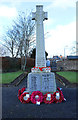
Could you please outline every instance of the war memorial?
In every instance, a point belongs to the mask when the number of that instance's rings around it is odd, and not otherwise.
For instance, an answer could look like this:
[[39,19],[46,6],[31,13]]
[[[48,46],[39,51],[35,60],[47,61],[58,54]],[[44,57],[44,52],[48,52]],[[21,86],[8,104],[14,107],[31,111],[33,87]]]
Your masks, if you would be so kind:
[[57,102],[55,103],[61,102],[65,100],[61,90],[56,85],[55,75],[52,71],[51,73],[51,69],[50,67],[46,67],[46,62],[45,51],[45,47],[44,32],[44,28],[43,21],[48,19],[48,13],[43,11],[43,5],[36,5],[36,12],[32,12],[32,20],[35,20],[36,28],[36,54],[35,67],[32,68],[30,73],[28,74],[27,79],[27,88],[23,88],[22,91],[23,92],[20,97],[20,91],[21,93],[20,89],[19,92],[18,97],[21,102],[24,103],[29,103],[30,101],[35,104],[39,105],[44,101],[46,103],[52,104],[50,103],[55,102]]

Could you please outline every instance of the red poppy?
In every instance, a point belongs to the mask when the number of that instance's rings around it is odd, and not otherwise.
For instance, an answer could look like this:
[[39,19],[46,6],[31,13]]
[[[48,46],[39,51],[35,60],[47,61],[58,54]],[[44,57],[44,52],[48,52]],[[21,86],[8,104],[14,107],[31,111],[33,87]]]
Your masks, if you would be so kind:
[[26,88],[24,86],[21,90],[21,95],[25,90]]
[[31,102],[35,104],[38,102],[42,103],[43,101],[43,96],[42,92],[38,91],[34,91],[31,95]]
[[25,90],[26,88],[25,87],[20,90],[19,88],[18,93],[18,99],[20,100],[21,93],[22,94]]
[[54,96],[49,92],[45,94],[44,95],[44,103],[49,104],[53,103],[54,101]]
[[57,88],[58,91],[54,92],[53,94],[54,98],[54,102],[57,103],[62,103],[60,102],[64,101],[64,97],[61,90],[59,89],[61,88]]
[[23,103],[29,103],[30,102],[30,98],[31,98],[29,93],[27,92],[23,92],[25,93],[22,93],[20,97],[20,101]]

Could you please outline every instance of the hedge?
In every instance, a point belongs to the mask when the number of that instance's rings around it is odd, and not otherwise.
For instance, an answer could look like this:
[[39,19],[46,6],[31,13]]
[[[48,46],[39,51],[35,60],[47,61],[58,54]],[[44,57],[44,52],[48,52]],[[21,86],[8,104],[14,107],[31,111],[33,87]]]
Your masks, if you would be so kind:
[[[0,64],[2,59],[2,72],[11,72],[16,71],[21,69],[21,58],[17,58],[5,57],[0,57]],[[31,58],[27,58],[27,62],[26,67],[33,67],[35,64],[35,60]],[[0,68],[1,70],[1,65]]]

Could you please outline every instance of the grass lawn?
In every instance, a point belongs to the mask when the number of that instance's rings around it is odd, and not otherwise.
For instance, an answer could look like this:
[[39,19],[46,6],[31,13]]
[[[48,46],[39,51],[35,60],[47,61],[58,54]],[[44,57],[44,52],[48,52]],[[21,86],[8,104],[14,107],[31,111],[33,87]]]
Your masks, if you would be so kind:
[[72,83],[78,83],[78,78],[77,80],[78,72],[65,71],[63,72],[55,72],[58,74],[62,76],[68,80]]
[[[24,72],[20,71],[18,71],[16,72],[4,73],[0,74],[0,83],[10,83],[11,82],[17,77]],[[2,82],[1,80],[2,78]]]

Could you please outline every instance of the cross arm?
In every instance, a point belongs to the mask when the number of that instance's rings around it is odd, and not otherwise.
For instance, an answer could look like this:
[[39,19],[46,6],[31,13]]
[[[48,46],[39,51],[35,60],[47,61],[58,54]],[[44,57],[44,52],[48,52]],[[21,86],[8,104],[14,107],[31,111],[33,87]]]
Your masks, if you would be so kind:
[[48,18],[48,14],[49,13],[45,12],[43,14],[43,20],[47,20]]

